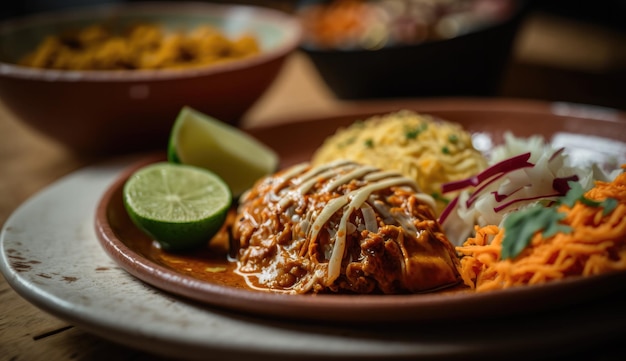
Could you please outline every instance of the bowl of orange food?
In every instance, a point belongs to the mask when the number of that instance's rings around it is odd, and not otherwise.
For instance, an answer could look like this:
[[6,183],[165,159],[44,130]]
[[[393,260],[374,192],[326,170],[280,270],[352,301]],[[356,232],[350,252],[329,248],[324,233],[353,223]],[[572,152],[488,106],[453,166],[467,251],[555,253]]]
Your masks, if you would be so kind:
[[17,118],[42,133],[81,153],[104,153],[140,150],[165,145],[174,118],[183,106],[190,106],[230,124],[237,125],[240,119],[263,94],[279,73],[286,58],[299,44],[301,29],[299,22],[289,14],[274,9],[254,6],[175,2],[106,5],[71,9],[60,12],[33,15],[9,20],[0,24],[0,99]]

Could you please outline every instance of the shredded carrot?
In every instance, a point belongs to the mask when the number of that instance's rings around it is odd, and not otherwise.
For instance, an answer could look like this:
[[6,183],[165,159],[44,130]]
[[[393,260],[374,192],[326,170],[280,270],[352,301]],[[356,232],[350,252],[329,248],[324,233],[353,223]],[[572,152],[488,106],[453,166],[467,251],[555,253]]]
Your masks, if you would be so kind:
[[[597,201],[613,198],[619,202],[610,214],[604,215],[602,207],[590,206],[577,201],[572,208],[565,205],[560,205],[558,211],[566,213],[562,223],[572,228],[572,233],[558,233],[545,239],[539,231],[533,237],[529,246],[513,259],[501,259],[501,250],[505,229],[492,225],[481,227],[475,226],[475,236],[470,238],[461,246],[456,248],[462,257],[459,268],[460,273],[466,285],[478,291],[486,291],[522,285],[543,283],[574,276],[590,276],[615,271],[626,270],[626,172],[622,172],[611,182],[597,181],[592,189],[585,193],[585,198]],[[626,171],[626,164],[621,167]]]

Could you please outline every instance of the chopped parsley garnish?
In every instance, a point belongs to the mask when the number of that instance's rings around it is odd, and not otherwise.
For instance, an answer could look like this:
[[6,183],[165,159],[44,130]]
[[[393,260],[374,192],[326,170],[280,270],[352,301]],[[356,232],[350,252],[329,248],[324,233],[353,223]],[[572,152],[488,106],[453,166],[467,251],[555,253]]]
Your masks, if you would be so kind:
[[416,139],[420,132],[420,130],[416,128],[417,129],[407,130],[405,133],[405,137],[408,139]]
[[453,144],[456,144],[458,141],[458,136],[455,134],[450,134],[448,137],[449,142]]
[[374,143],[372,139],[366,139],[364,143],[367,148],[372,148],[374,147]]
[[584,197],[584,191],[579,182],[570,181],[568,184],[570,188],[566,194],[550,206],[545,206],[539,203],[519,211],[510,214],[504,219],[503,226],[506,230],[502,244],[501,259],[512,259],[518,256],[530,243],[533,237],[537,232],[541,232],[543,237],[547,238],[559,233],[571,233],[573,229],[569,226],[559,222],[567,215],[557,210],[558,205],[564,204],[571,208],[577,201],[591,207],[602,207],[604,216],[608,215],[616,208],[618,201],[613,198],[608,198],[602,201],[595,201]]
[[441,150],[443,154],[449,155],[450,154],[451,154],[450,150],[447,146],[443,146]]
[[405,137],[408,139],[416,139],[422,131],[427,130],[428,126],[425,122],[418,127],[413,128],[405,130]]

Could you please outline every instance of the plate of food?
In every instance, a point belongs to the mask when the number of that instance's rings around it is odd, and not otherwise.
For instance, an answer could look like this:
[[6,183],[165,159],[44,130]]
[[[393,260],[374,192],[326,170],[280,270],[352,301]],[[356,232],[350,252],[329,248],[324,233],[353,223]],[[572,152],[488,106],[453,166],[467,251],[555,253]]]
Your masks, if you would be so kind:
[[618,111],[567,104],[498,100],[454,99],[374,105],[333,117],[299,120],[291,123],[250,130],[250,134],[277,153],[280,165],[236,198],[220,231],[198,248],[175,252],[169,251],[133,223],[124,200],[124,185],[137,170],[166,159],[165,154],[148,157],[125,169],[101,197],[96,212],[96,234],[109,256],[131,275],[156,288],[197,302],[248,314],[311,321],[352,322],[404,322],[470,319],[543,311],[587,301],[619,291],[626,277],[624,231],[623,171],[621,165],[626,163],[626,120]]
[[[117,343],[155,354],[180,359],[206,359],[205,355],[225,360],[257,359],[262,360],[385,358],[390,359],[444,359],[448,358],[515,359],[540,358],[576,354],[589,350],[595,354],[624,335],[624,272],[616,271],[597,276],[573,277],[546,284],[486,293],[448,287],[432,292],[396,294],[289,294],[251,289],[243,277],[228,272],[235,265],[226,259],[224,244],[214,238],[209,248],[194,255],[165,253],[146,238],[120,208],[119,185],[134,169],[165,159],[163,154],[139,154],[94,164],[63,177],[25,202],[7,220],[0,235],[0,270],[13,290],[37,307],[81,329]],[[513,100],[442,99],[373,104],[331,117],[307,119],[252,129],[248,132],[280,155],[280,170],[306,162],[324,139],[357,120],[407,109],[457,122],[474,134],[489,134],[494,142],[501,142],[507,129],[521,136],[540,134],[560,145],[574,140],[580,160],[599,156],[609,169],[619,165],[624,154],[624,115],[613,110],[568,104],[542,103]],[[188,270],[175,263],[177,257],[186,261]],[[346,304],[365,312],[359,318]],[[189,275],[201,267],[203,273]],[[404,318],[396,309],[405,310]],[[216,267],[205,265],[215,261]]]

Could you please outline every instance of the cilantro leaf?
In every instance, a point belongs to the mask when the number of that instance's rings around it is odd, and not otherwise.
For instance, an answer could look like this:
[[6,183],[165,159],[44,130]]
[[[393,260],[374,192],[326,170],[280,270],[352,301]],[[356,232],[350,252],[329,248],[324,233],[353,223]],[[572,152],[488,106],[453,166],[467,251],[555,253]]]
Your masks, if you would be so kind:
[[508,258],[513,259],[523,251],[530,243],[534,235],[538,232],[542,232],[543,237],[547,238],[553,236],[558,233],[571,233],[573,228],[560,222],[567,214],[558,212],[556,204],[560,204],[566,205],[570,208],[574,206],[577,201],[591,207],[602,207],[604,216],[609,214],[618,206],[618,201],[613,198],[608,198],[602,201],[597,201],[589,199],[584,196],[584,190],[579,182],[571,181],[568,184],[570,188],[566,195],[560,197],[555,205],[547,207],[539,203],[527,208],[508,215],[503,222],[503,226],[506,230],[502,244],[501,259],[507,259]]
[[601,206],[603,207],[603,216],[605,216],[609,214],[617,207],[618,203],[619,203],[617,199],[613,198],[608,198],[601,202]]
[[538,232],[543,231],[543,236],[548,237],[559,232],[571,233],[571,227],[558,223],[565,217],[565,213],[559,213],[555,207],[545,207],[539,203],[532,206],[514,213],[509,214],[505,219],[503,225],[506,230],[502,244],[501,259],[513,259],[523,251],[530,243],[534,235]]
[[570,189],[564,196],[559,199],[559,203],[566,205],[571,208],[578,201],[582,198],[584,198],[584,191],[580,183],[573,181],[569,181],[568,184]]
[[618,206],[618,201],[613,198],[607,198],[602,201],[596,201],[585,197],[584,194],[585,193],[579,182],[569,181],[568,184],[570,189],[567,194],[559,199],[559,203],[569,206],[571,209],[577,201],[587,206],[592,207],[603,207],[603,217],[609,214]]

